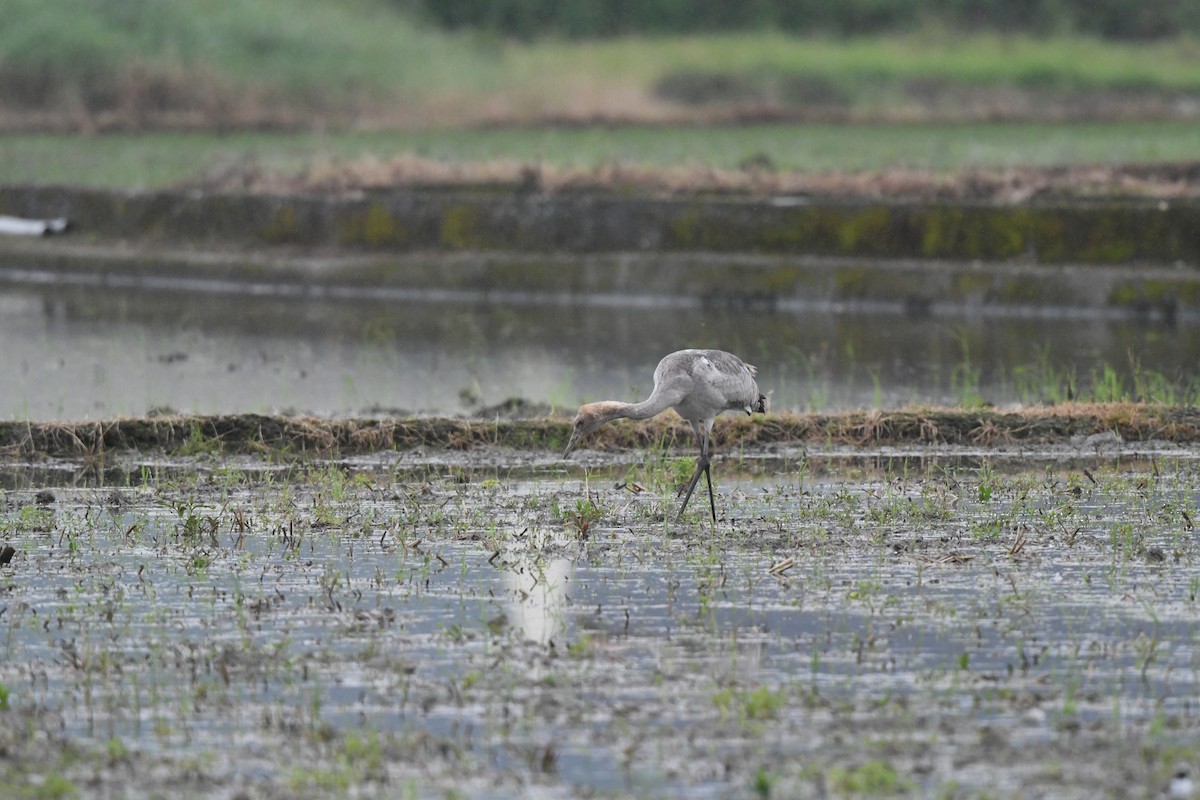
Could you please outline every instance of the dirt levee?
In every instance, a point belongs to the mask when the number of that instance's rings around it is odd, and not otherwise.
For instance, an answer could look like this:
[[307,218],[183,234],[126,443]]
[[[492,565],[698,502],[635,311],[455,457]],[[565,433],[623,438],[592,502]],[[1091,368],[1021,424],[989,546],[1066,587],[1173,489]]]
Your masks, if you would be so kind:
[[[449,418],[377,419],[333,419],[245,414],[217,416],[173,416],[65,423],[0,422],[0,452],[10,457],[88,457],[111,451],[148,451],[188,455],[201,453],[252,454],[275,453],[294,457],[356,454],[417,447],[455,449],[499,446],[517,449],[557,449],[565,445],[571,426],[568,417],[486,421]],[[1033,408],[1017,411],[918,408],[889,411],[874,410],[824,414],[778,414],[749,418],[722,417],[713,431],[717,448],[813,443],[852,445],[883,444],[935,444],[986,446],[1001,444],[1078,444],[1085,441],[1200,443],[1200,408],[1124,404],[1092,404]],[[657,446],[691,448],[691,432],[680,419],[660,419],[639,423],[625,422],[608,426],[591,437],[587,446],[601,450]]]

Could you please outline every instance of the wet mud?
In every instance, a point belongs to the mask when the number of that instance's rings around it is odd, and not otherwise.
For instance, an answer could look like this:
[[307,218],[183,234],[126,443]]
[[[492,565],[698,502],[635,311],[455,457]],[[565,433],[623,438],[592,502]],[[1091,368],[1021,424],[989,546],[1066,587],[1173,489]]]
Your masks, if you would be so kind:
[[[559,451],[569,438],[571,419],[565,414],[529,419],[507,418],[513,408],[529,408],[522,400],[503,403],[475,418],[338,419],[250,414],[207,416],[171,415],[75,422],[0,421],[0,455],[12,458],[98,458],[109,452],[144,451],[186,455],[248,454],[293,457],[364,454],[420,448],[451,451],[497,448]],[[794,445],[866,445],[889,444],[987,446],[1004,445],[1070,445],[1093,448],[1126,443],[1163,442],[1184,445],[1200,442],[1200,410],[1186,406],[1127,404],[1075,404],[1014,410],[922,408],[821,413],[790,413],[718,418],[713,435],[716,448],[767,448]],[[638,423],[622,421],[604,427],[589,439],[591,449],[688,449],[695,444],[689,427],[674,415]]]

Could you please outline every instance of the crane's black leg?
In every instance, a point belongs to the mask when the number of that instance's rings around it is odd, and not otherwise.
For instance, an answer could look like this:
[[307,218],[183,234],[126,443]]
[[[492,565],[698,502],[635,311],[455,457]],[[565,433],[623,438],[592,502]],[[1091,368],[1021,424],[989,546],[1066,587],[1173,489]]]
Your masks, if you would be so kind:
[[711,480],[710,461],[708,453],[708,439],[707,430],[700,427],[697,423],[693,422],[692,426],[700,446],[701,453],[697,463],[697,468],[689,482],[683,502],[675,520],[680,521],[688,503],[698,483],[702,473],[706,478],[710,499],[710,509],[714,524],[716,520],[715,505],[715,499]]
[[710,508],[713,522],[716,523],[715,501],[713,487],[711,477],[711,471],[706,458],[706,463],[704,471],[706,476],[710,500]]
[[[677,522],[681,520],[688,503],[697,485],[702,474],[708,474],[709,464],[707,456],[701,456],[697,463],[696,470],[689,482],[684,499],[676,518]],[[711,479],[709,479],[710,493],[711,500]],[[714,507],[714,521],[715,519],[715,505]]]

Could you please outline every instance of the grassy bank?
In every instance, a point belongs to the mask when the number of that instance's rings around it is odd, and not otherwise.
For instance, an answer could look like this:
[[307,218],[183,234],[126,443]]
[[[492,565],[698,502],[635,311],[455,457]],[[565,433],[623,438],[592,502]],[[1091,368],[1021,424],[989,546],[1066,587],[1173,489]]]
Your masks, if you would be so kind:
[[696,81],[675,99],[695,103],[718,103],[739,99],[767,105],[837,106],[864,111],[913,113],[938,90],[953,87],[983,89],[993,88],[1081,92],[1097,91],[1190,92],[1200,89],[1200,67],[1195,58],[1198,45],[1187,39],[1149,44],[1117,44],[1079,37],[1035,38],[944,32],[840,39],[805,39],[773,33],[695,37],[627,38],[584,44],[550,41],[532,45],[512,45],[505,51],[508,68],[518,75],[550,78],[541,90],[553,95],[555,82],[565,88],[627,84],[669,91],[663,79],[684,76],[726,76],[725,83]]
[[[173,416],[72,423],[0,422],[0,454],[12,458],[101,458],[110,451],[159,452],[177,456],[249,454],[294,457],[344,455],[422,448],[457,450],[495,446],[528,450],[560,450],[569,438],[570,422],[566,417],[485,421],[443,418],[365,420],[245,415]],[[920,408],[886,411],[875,410],[820,414],[777,414],[752,418],[721,417],[714,429],[714,445],[720,450],[750,446],[787,445],[949,445],[988,446],[1008,444],[1093,446],[1152,441],[1186,444],[1200,443],[1200,411],[1189,407],[1118,404],[1079,404],[1009,411]],[[693,447],[691,430],[678,418],[659,418],[644,422],[611,424],[589,438],[587,447],[603,449]]]
[[115,134],[102,136],[12,134],[0,136],[0,184],[47,184],[119,189],[156,188],[184,184],[329,188],[431,182],[517,182],[528,165],[545,172],[585,173],[572,179],[596,182],[631,180],[663,185],[719,186],[734,179],[714,174],[715,169],[743,176],[735,181],[800,173],[832,173],[904,169],[942,174],[970,168],[1008,169],[1025,164],[1039,167],[1190,162],[1200,160],[1200,141],[1191,122],[1113,122],[1109,123],[972,125],[921,123],[858,126],[769,124],[742,126],[638,126],[444,129],[424,131],[313,133],[247,132],[223,135],[200,133]]
[[1178,100],[1200,91],[1199,43],[1189,37],[1131,45],[1075,36],[1040,38],[936,30],[845,39],[805,38],[769,32],[715,35],[632,36],[587,43],[550,39],[523,44],[477,34],[449,34],[408,15],[385,0],[315,1],[298,8],[281,0],[210,0],[167,7],[145,0],[86,5],[0,0],[0,126],[9,128],[142,129],[147,127],[230,128],[266,125],[296,127],[360,125],[421,128],[491,121],[530,123],[551,120],[664,120],[762,117],[941,118],[1162,116],[1179,113]]
[[446,93],[459,83],[457,73],[484,73],[485,53],[459,39],[419,28],[382,1],[308,2],[300,10],[285,0],[255,0],[246,4],[217,0],[169,5],[143,0],[85,5],[2,0],[0,13],[7,22],[0,33],[0,119],[7,123],[141,126],[146,124],[239,125],[265,122],[306,124],[296,116],[318,111],[335,116],[352,115],[385,97],[395,100]]

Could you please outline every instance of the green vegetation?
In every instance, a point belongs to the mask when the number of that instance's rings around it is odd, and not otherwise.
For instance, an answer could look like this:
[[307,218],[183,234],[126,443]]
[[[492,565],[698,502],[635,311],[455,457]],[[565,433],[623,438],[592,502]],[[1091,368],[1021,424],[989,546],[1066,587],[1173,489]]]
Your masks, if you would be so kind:
[[435,32],[419,28],[378,0],[324,1],[305,3],[301,14],[288,0],[205,0],[179,4],[142,0],[113,0],[81,4],[55,0],[0,0],[0,104],[17,109],[73,108],[84,113],[123,108],[128,111],[195,110],[237,116],[228,104],[251,104],[264,101],[337,106],[358,101],[357,94],[436,89],[442,84],[436,66],[452,63],[465,70],[482,68],[481,53]]
[[510,46],[505,52],[510,67],[517,73],[540,72],[555,82],[582,71],[652,85],[664,76],[683,73],[733,75],[752,81],[789,76],[820,80],[839,90],[870,93],[899,81],[940,81],[967,86],[995,85],[1040,89],[1091,89],[1190,90],[1200,86],[1200,64],[1195,57],[1200,44],[1187,38],[1147,44],[1122,44],[1075,36],[1047,38],[985,34],[964,35],[932,31],[912,34],[848,39],[799,38],[778,33],[712,35],[703,37],[627,38],[583,44],[555,40],[522,46]]
[[737,691],[730,689],[722,689],[714,694],[713,702],[723,715],[735,715],[747,721],[762,721],[776,718],[787,703],[787,697],[784,691],[775,691],[766,686],[761,686],[751,690]]
[[556,505],[553,509],[553,513],[556,518],[567,524],[568,528],[581,538],[587,539],[590,528],[602,519],[605,512],[590,496],[586,499],[577,500],[574,507],[561,508]]
[[1085,0],[867,0],[759,0],[734,4],[723,0],[696,0],[684,3],[673,0],[646,0],[636,3],[611,0],[393,0],[400,6],[418,5],[425,14],[446,26],[480,28],[523,38],[549,34],[585,37],[654,32],[669,33],[775,28],[807,34],[819,32],[844,36],[883,31],[909,30],[934,20],[951,28],[1020,31],[1037,34],[1068,31],[1085,32],[1112,38],[1138,39],[1168,36],[1183,31],[1200,32],[1200,8],[1186,0],[1148,0],[1134,8],[1122,2]]
[[[490,121],[531,122],[569,118],[671,119],[696,106],[787,110],[800,114],[831,107],[862,116],[972,115],[965,91],[1001,89],[1032,93],[1013,113],[1035,116],[1047,99],[1062,109],[1071,97],[1038,93],[1135,92],[1138,103],[1160,96],[1167,114],[1174,94],[1200,90],[1197,40],[1184,34],[1200,26],[1193,4],[1162,0],[1158,12],[1133,15],[1117,4],[1074,17],[1074,3],[1034,3],[1072,18],[1047,27],[1033,10],[1015,14],[1003,4],[979,11],[969,33],[954,24],[958,11],[947,8],[949,25],[929,24],[935,8],[913,13],[906,2],[867,2],[885,17],[898,13],[918,25],[872,25],[856,3],[819,5],[868,23],[851,38],[821,38],[817,33],[840,25],[778,26],[737,33],[738,25],[706,25],[689,5],[671,4],[697,26],[640,23],[616,26],[622,37],[588,42],[550,38],[524,43],[436,29],[439,10],[422,13],[407,2],[313,0],[299,8],[285,0],[214,0],[166,5],[148,0],[109,0],[81,5],[61,1],[0,0],[0,126],[133,130],[154,127],[235,129],[266,124],[291,127],[352,126],[423,128]],[[1165,24],[1175,38],[1136,43],[1104,41],[1112,32],[1105,15],[1136,25]],[[988,16],[1028,24],[1037,36],[987,21]],[[770,4],[718,4],[761,15]],[[478,23],[502,31],[510,17],[500,16]],[[554,27],[554,8],[542,8],[536,18]],[[499,7],[481,3],[479,13],[490,14]],[[1093,114],[1085,103],[1070,114]],[[722,31],[686,35],[686,29]],[[640,4],[620,4],[634,14]]]
[[827,777],[839,795],[860,796],[891,796],[908,790],[894,767],[886,761],[875,760],[867,762],[853,768],[833,767],[827,772]]
[[220,452],[220,442],[205,435],[198,424],[191,427],[187,438],[181,444],[179,451],[181,455],[192,456],[207,454],[211,455]]
[[[719,128],[618,126],[603,128],[474,129],[321,134],[241,133],[227,136],[175,133],[90,137],[38,134],[0,136],[0,185],[30,183],[120,189],[165,187],[240,171],[314,179],[324,171],[335,175],[340,165],[362,165],[365,180],[385,182],[393,172],[386,165],[389,160],[415,155],[437,164],[508,162],[601,172],[622,165],[670,170],[708,167],[735,170],[754,156],[766,157],[778,170],[823,172],[871,170],[898,167],[946,172],[967,167],[1173,161],[1200,160],[1200,143],[1193,123],[1124,123],[972,125],[918,124],[863,126],[769,124]],[[408,181],[419,181],[422,171],[436,172],[427,164],[407,173]]]

